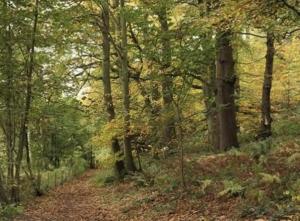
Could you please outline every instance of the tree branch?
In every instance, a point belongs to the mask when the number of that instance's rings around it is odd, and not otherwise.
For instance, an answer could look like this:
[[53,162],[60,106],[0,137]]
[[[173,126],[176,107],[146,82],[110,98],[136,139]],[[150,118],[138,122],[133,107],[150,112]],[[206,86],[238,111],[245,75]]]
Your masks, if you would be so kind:
[[285,0],[279,0],[279,2],[283,3],[284,7],[285,6],[294,12],[299,16],[300,16],[300,9],[298,9],[294,6],[290,4]]

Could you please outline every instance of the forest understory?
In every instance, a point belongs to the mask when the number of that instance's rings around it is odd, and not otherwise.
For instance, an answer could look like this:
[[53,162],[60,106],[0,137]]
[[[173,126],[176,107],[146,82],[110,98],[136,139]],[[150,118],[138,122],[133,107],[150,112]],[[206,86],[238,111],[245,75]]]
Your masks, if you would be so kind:
[[73,220],[96,221],[116,221],[120,220],[127,221],[131,220],[138,221],[148,220],[173,221],[233,221],[246,220],[269,221],[274,220],[300,221],[300,207],[299,198],[295,195],[298,190],[300,167],[300,135],[291,135],[287,134],[273,139],[272,141],[259,143],[255,142],[245,144],[239,149],[235,149],[226,153],[215,153],[209,150],[201,151],[197,148],[187,148],[184,162],[186,174],[185,178],[188,185],[183,189],[181,182],[180,171],[174,169],[179,162],[178,156],[172,154],[165,159],[162,155],[157,159],[142,156],[142,164],[145,170],[127,177],[121,182],[117,182],[112,178],[113,174],[111,170],[103,168],[89,170],[79,177],[52,190],[44,196],[36,198],[24,205],[24,210],[21,215],[13,220],[20,221],[69,221]]

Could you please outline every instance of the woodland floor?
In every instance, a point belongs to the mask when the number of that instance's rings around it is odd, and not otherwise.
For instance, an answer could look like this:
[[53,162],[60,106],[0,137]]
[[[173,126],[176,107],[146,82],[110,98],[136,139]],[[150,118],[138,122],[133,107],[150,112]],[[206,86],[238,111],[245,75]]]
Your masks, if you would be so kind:
[[[26,206],[22,215],[14,219],[14,221],[106,221],[129,220],[140,221],[144,220],[171,221],[199,221],[214,220],[223,221],[232,220],[223,215],[209,219],[204,218],[199,211],[192,208],[192,205],[187,202],[184,195],[180,197],[172,196],[166,196],[157,192],[145,191],[147,188],[138,192],[134,195],[125,194],[130,193],[132,189],[136,189],[131,182],[126,182],[116,185],[101,187],[96,186],[91,180],[100,170],[89,170],[81,176],[65,184],[54,189],[42,197],[37,197]],[[211,208],[221,209],[227,214],[230,209],[231,205],[227,203],[228,209],[217,206]],[[176,210],[169,208],[169,202],[176,202]],[[145,199],[149,200],[143,201]]]
[[[279,143],[262,158],[260,163],[246,150],[225,153],[204,155],[200,153],[186,153],[185,167],[188,186],[187,191],[182,191],[180,183],[180,173],[177,169],[179,163],[176,154],[167,159],[144,161],[144,168],[152,172],[153,181],[146,176],[139,174],[126,178],[122,183],[106,183],[99,185],[99,177],[103,176],[104,170],[89,170],[79,177],[52,190],[42,197],[38,197],[26,204],[23,214],[13,220],[18,221],[154,221],[255,221],[278,221],[285,220],[300,221],[299,199],[294,197],[299,192],[300,170],[300,138],[291,140],[287,138]],[[224,184],[225,180],[234,182],[225,196],[220,197],[220,192],[224,191]],[[250,147],[252,152],[254,147]]]
[[26,206],[25,210],[23,215],[15,219],[17,221],[70,221],[68,220],[77,221],[95,221],[116,220],[110,215],[113,212],[108,208],[103,207],[101,200],[101,196],[100,189],[95,186],[89,181],[92,176],[94,176],[97,171],[90,170],[80,177],[61,186],[51,191],[46,195],[37,198]]
[[[14,221],[120,221],[150,221],[154,220],[159,221],[233,221],[244,220],[266,221],[270,220],[266,218],[256,219],[249,219],[233,218],[236,208],[241,202],[241,198],[235,198],[226,200],[221,203],[211,195],[205,196],[195,204],[195,199],[189,200],[191,194],[166,194],[147,188],[136,189],[132,182],[128,182],[100,187],[91,181],[97,174],[100,170],[89,170],[81,176],[54,189],[42,197],[38,197],[34,200],[27,204],[22,215],[14,219]],[[300,219],[279,219],[282,220],[300,220]]]

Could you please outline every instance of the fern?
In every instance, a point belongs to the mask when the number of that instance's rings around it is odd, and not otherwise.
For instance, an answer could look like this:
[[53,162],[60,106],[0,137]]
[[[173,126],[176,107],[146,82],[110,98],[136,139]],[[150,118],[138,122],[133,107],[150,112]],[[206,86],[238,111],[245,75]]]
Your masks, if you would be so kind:
[[296,153],[292,154],[289,158],[288,156],[287,162],[289,167],[293,167],[296,163],[300,161],[300,153]]
[[232,181],[224,180],[226,181],[223,181],[224,186],[224,190],[218,193],[218,196],[221,197],[228,195],[226,196],[233,197],[240,196],[244,195],[245,189],[244,187],[243,187],[239,184]]
[[260,182],[264,184],[272,184],[277,183],[277,184],[281,183],[281,180],[279,176],[266,173],[259,173],[259,174],[261,177]]
[[207,179],[205,181],[204,179],[201,183],[201,191],[204,195],[205,193],[207,188],[211,185],[212,181],[213,180]]

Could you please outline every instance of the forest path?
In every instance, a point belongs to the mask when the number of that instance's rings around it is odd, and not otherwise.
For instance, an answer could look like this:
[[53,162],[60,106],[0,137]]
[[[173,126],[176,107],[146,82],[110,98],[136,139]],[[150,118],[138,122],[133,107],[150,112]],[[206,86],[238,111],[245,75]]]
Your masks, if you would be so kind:
[[95,170],[89,170],[81,176],[54,189],[45,195],[35,199],[27,205],[23,214],[15,219],[15,221],[86,221],[105,221],[116,220],[111,216],[111,212],[101,207],[101,197],[100,189],[93,185],[93,183],[89,180],[99,171]]

